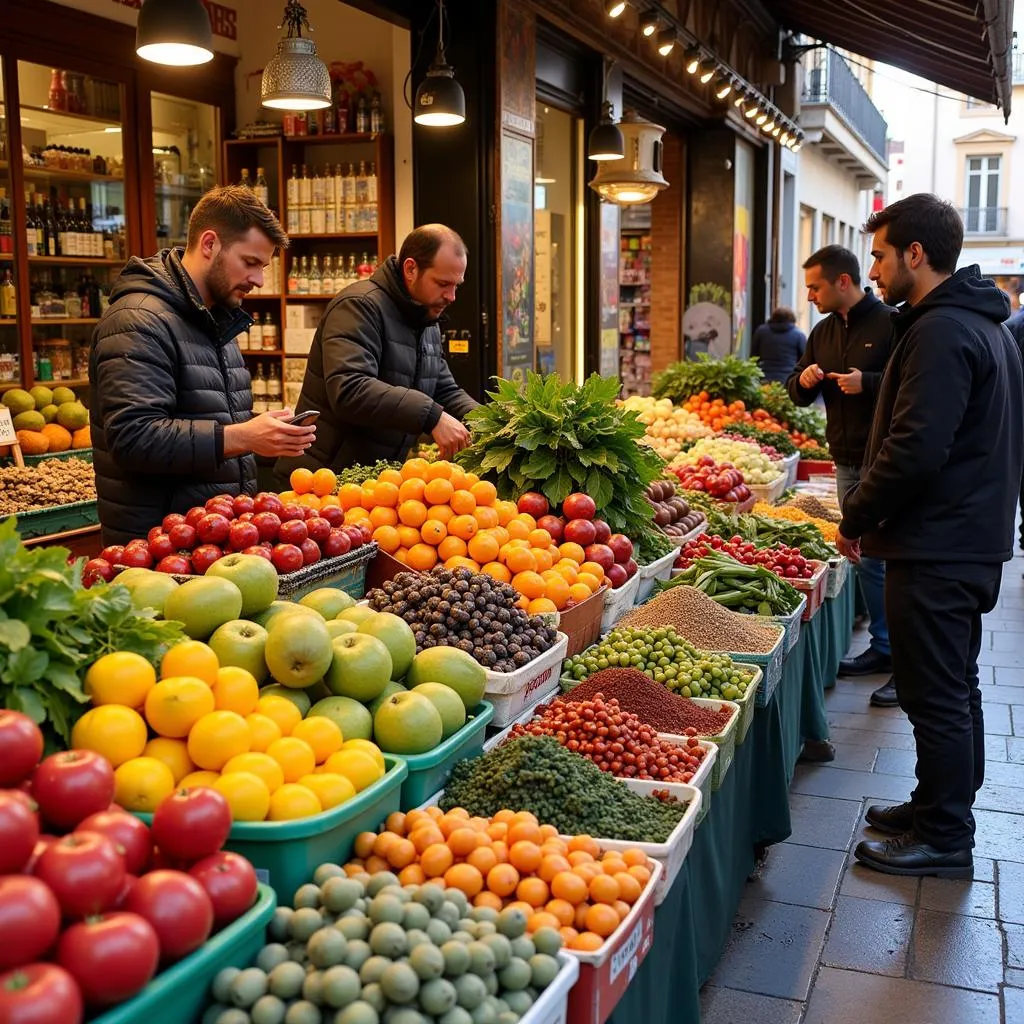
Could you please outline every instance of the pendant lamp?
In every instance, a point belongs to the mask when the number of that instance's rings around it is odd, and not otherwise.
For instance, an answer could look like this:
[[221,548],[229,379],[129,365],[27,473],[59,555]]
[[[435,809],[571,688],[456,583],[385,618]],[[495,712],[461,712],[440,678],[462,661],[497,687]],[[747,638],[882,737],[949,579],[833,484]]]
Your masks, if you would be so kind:
[[438,0],[438,41],[436,54],[424,80],[417,89],[414,105],[414,122],[425,126],[450,127],[465,123],[465,96],[462,88],[454,77],[454,70],[447,62],[444,46],[444,29],[445,11],[444,0]]
[[665,128],[642,120],[628,111],[618,125],[625,143],[625,154],[620,160],[610,160],[600,163],[590,186],[602,199],[620,205],[636,205],[651,202],[668,184],[662,173],[662,138]]
[[279,40],[276,53],[267,64],[263,72],[261,90],[263,106],[275,109],[301,111],[324,109],[332,104],[331,82],[327,67],[317,54],[316,44],[302,35],[303,30],[311,31],[306,10],[298,0],[288,0],[281,27],[287,27],[287,36]]
[[145,0],[139,13],[137,25],[136,52],[139,57],[151,62],[171,66],[193,66],[209,62],[214,56],[212,31],[208,14],[200,0]]
[[624,155],[624,138],[618,126],[614,123],[613,106],[606,99],[603,104],[601,122],[591,130],[588,139],[588,159],[596,161],[604,161],[621,160]]

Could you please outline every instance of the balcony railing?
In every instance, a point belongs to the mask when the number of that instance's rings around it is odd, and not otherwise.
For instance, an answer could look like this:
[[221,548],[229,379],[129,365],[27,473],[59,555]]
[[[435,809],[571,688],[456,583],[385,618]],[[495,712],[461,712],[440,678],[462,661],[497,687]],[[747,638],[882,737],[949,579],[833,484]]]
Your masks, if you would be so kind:
[[1013,53],[1012,64],[1012,78],[1013,84],[1024,84],[1024,51]]
[[957,210],[964,223],[965,235],[977,235],[1000,236],[1007,234],[1007,227],[1008,207],[970,207]]
[[832,50],[818,49],[810,52],[802,98],[804,104],[827,104],[833,107],[840,116],[881,161],[885,162],[887,127],[886,121],[844,59]]

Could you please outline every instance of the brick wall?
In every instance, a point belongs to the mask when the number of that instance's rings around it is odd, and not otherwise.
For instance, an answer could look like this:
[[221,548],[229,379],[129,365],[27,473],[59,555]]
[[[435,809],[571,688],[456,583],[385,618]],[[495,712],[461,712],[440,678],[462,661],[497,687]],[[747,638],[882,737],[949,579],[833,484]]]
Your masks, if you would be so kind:
[[685,141],[681,138],[667,133],[664,137],[663,173],[670,185],[652,202],[652,253],[651,318],[652,370],[658,371],[681,358],[682,350],[681,320],[684,307],[684,213],[687,191],[685,173]]

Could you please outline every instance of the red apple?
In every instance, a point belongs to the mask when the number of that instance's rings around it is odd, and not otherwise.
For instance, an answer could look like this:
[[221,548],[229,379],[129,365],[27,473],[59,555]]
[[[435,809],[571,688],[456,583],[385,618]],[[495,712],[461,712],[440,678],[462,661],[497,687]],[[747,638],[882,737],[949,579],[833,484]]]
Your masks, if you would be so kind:
[[253,523],[257,526],[261,540],[276,542],[281,525],[281,520],[278,515],[272,512],[257,512],[253,518]]
[[215,544],[220,545],[227,541],[230,530],[230,521],[222,514],[214,512],[206,514],[199,522],[195,529],[202,544]]
[[258,544],[245,549],[242,553],[250,555],[256,555],[264,558],[270,562],[272,559],[272,549],[266,546]]
[[284,505],[280,516],[283,522],[294,521],[304,521],[305,517],[305,511],[304,507],[296,503],[289,503]]
[[563,503],[562,509],[565,516],[569,519],[581,519],[592,520],[596,514],[596,504],[590,496],[578,492],[568,496]]
[[164,532],[161,524],[157,526],[151,527],[147,534],[146,542],[151,542],[153,538]]
[[612,534],[608,541],[608,546],[614,554],[616,563],[625,564],[633,555],[633,543],[628,537],[622,534]]
[[352,546],[352,538],[343,528],[333,527],[325,541],[321,545],[324,557],[336,557],[348,553]]
[[232,506],[229,502],[222,502],[214,505],[208,512],[208,514],[217,514],[223,517],[230,523],[235,517]]
[[254,512],[254,501],[253,497],[247,494],[242,494],[233,498],[232,505],[235,516],[239,517],[244,514]]
[[177,513],[170,513],[163,518],[161,525],[162,525],[164,532],[170,533],[171,529],[175,526],[186,522],[185,515]]
[[253,511],[258,513],[267,512],[272,512],[279,516],[283,509],[283,503],[278,495],[268,492],[261,492],[254,497]]
[[260,537],[259,531],[255,524],[250,521],[234,521],[230,526],[228,539],[230,548],[237,552],[259,543]]
[[357,525],[351,524],[342,528],[349,538],[353,549],[358,547],[365,543],[362,531]]
[[593,522],[596,532],[595,543],[600,544],[607,544],[612,532],[610,526],[603,520],[594,518]]
[[86,562],[82,574],[82,580],[85,587],[90,587],[100,579],[109,582],[115,578],[115,571],[113,565],[104,558],[95,558]]
[[172,554],[162,559],[156,566],[156,571],[164,573],[180,575],[191,575],[193,570],[192,561],[189,556],[180,554]]
[[625,567],[627,575],[627,578],[631,578],[638,572],[638,565],[635,560],[631,558],[625,563]]
[[606,577],[613,588],[617,589],[627,582],[628,578],[627,572],[624,566],[618,563],[614,563],[606,573]]
[[547,531],[555,544],[559,543],[563,537],[564,524],[560,517],[548,514],[541,517],[537,520],[537,524],[538,528]]
[[108,562],[112,565],[116,565],[121,564],[125,549],[124,545],[109,545],[100,552],[99,558]]
[[368,544],[372,539],[373,531],[367,522],[362,522],[356,525],[362,539],[362,544]]
[[345,511],[338,506],[329,506],[319,511],[319,517],[326,519],[332,527],[338,527],[344,524]]
[[611,548],[604,544],[593,543],[585,548],[585,560],[597,563],[607,572],[616,561],[614,553]]
[[149,552],[156,561],[176,552],[177,547],[172,541],[168,534],[161,532],[151,538],[149,542]]
[[271,561],[280,574],[285,574],[297,571],[304,563],[303,551],[297,546],[293,544],[282,543],[274,547]]
[[321,551],[317,542],[308,537],[299,544],[302,553],[304,565],[310,565],[320,560],[321,556]]
[[194,525],[184,522],[174,525],[167,533],[176,550],[190,550],[196,546],[198,539]]
[[518,511],[521,513],[526,513],[537,519],[548,514],[550,510],[549,504],[545,496],[537,492],[527,492],[520,497],[517,504]]
[[196,548],[192,553],[192,561],[194,572],[199,575],[204,575],[210,566],[224,555],[222,548],[214,544],[203,544]]
[[250,523],[254,520],[255,513],[250,511],[243,513],[236,518],[236,522],[245,522]]
[[194,528],[198,523],[200,519],[207,514],[207,510],[201,506],[193,506],[186,514],[185,519],[186,523]]
[[323,542],[329,534],[331,529],[331,524],[326,519],[319,516],[313,516],[307,520],[305,524],[309,538],[319,543]]
[[308,531],[305,522],[301,520],[293,519],[282,522],[278,536],[280,544],[293,544],[297,546],[302,544],[302,542],[308,538]]
[[595,543],[596,531],[592,522],[587,519],[571,519],[564,528],[563,535],[566,542],[576,543],[586,547]]
[[139,541],[140,546],[133,546],[133,542],[126,546],[121,565],[122,564],[127,567],[152,569],[153,563],[153,558],[149,551],[145,541]]

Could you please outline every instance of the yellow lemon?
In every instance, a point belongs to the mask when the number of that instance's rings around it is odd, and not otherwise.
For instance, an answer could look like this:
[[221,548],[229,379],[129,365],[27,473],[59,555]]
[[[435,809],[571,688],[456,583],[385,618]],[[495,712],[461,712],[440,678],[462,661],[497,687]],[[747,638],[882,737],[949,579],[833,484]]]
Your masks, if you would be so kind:
[[319,772],[314,774],[304,776],[299,780],[299,784],[311,790],[318,798],[325,811],[356,797],[356,790],[351,781],[344,776],[333,773]]
[[315,758],[317,764],[321,764],[331,755],[341,749],[343,742],[343,737],[340,727],[332,720],[322,716],[315,716],[299,722],[293,729],[290,735],[295,738],[301,739],[308,743],[313,750]]
[[250,750],[256,752],[265,752],[272,742],[282,737],[282,733],[276,721],[260,712],[255,712],[246,716],[246,721],[250,728],[251,740]]
[[273,821],[292,820],[312,816],[322,812],[322,807],[316,794],[306,787],[293,783],[287,783],[271,795],[267,819]]
[[305,741],[291,737],[284,737],[273,742],[268,748],[266,753],[281,766],[285,783],[295,783],[303,776],[313,773],[316,764],[313,750]]
[[126,810],[134,812],[153,812],[165,798],[174,791],[175,785],[171,769],[163,762],[151,757],[136,757],[120,765],[114,772],[115,786],[114,801]]
[[359,738],[354,738],[343,742],[341,749],[346,750],[352,749],[361,750],[369,754],[376,762],[382,773],[386,771],[386,767],[383,754],[378,746],[370,740]]
[[144,756],[153,757],[163,762],[170,768],[176,785],[189,774],[195,771],[196,767],[189,756],[186,741],[179,739],[158,737],[149,741],[142,752]]
[[149,692],[156,683],[156,673],[151,664],[140,655],[130,652],[113,652],[98,659],[88,670],[85,677],[85,690],[95,705],[121,704],[131,708],[141,708]]
[[178,788],[196,788],[202,786],[211,787],[220,777],[219,772],[204,770],[196,770],[188,774],[177,783]]
[[262,779],[271,794],[277,790],[285,781],[282,767],[276,760],[266,753],[256,752],[249,752],[236,755],[226,762],[222,770],[224,775],[240,772],[253,774]]
[[266,784],[262,778],[248,771],[239,771],[220,776],[212,787],[224,796],[230,807],[233,821],[261,821],[265,819],[270,808],[271,794]]
[[370,754],[362,750],[351,749],[342,750],[330,756],[324,764],[325,773],[339,774],[349,779],[358,793],[377,781],[384,773]]
[[76,725],[78,736],[85,748],[100,754],[115,768],[128,761],[141,755],[146,745],[147,733],[145,722],[137,712],[128,707],[117,704],[109,704],[89,710]]
[[188,735],[188,752],[193,762],[200,768],[218,771],[235,755],[248,752],[251,738],[248,725],[242,716],[231,711],[213,711],[197,721]]
[[270,694],[260,698],[257,704],[256,711],[272,719],[278,726],[283,736],[289,736],[294,727],[302,720],[302,715],[296,705],[286,698],[275,694]]
[[216,709],[232,711],[244,717],[255,711],[259,700],[259,686],[254,676],[245,669],[227,665],[218,670],[216,680],[212,687],[214,695]]

